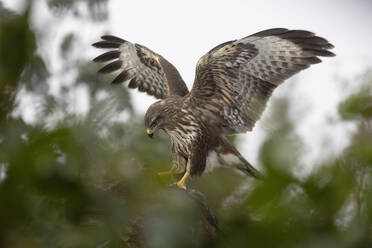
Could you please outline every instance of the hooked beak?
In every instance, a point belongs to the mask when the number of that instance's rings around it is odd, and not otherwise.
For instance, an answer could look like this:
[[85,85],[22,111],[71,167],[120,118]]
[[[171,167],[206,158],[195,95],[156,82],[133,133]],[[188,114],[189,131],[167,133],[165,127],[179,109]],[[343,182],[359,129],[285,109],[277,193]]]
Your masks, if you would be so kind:
[[153,137],[153,130],[147,128],[146,131],[147,135],[151,138]]

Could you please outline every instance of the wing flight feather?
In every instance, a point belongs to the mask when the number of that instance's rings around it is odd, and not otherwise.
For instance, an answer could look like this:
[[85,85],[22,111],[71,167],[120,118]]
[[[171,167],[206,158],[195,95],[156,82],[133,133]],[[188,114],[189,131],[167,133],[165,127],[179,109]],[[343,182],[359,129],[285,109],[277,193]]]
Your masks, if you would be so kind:
[[312,32],[301,30],[292,30],[277,28],[259,32],[241,39],[226,42],[216,47],[203,56],[197,64],[195,82],[189,96],[189,101],[194,102],[197,107],[201,117],[211,126],[226,135],[250,131],[263,112],[274,89],[290,77],[313,64],[322,62],[317,56],[335,56],[328,50],[334,47],[325,39],[317,36]]
[[112,81],[113,84],[119,84],[124,82],[128,82],[128,88],[137,88],[141,91],[160,99],[166,98],[170,96],[184,96],[189,92],[182,78],[177,70],[173,65],[160,55],[141,45],[132,43],[117,37],[109,35],[101,36],[102,40],[93,44],[95,48],[115,49],[104,53],[93,59],[94,62],[101,63],[109,62],[97,72],[102,73],[111,73],[119,70],[119,74]]

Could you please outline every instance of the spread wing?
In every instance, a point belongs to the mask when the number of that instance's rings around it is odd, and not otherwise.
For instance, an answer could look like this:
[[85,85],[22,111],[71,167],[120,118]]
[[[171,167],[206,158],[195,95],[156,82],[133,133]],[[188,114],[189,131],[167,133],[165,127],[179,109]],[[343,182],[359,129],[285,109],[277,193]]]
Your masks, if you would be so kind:
[[114,49],[95,58],[93,61],[102,63],[105,62],[111,62],[98,71],[100,73],[110,73],[115,71],[119,71],[119,74],[113,79],[112,83],[117,84],[128,81],[128,88],[137,88],[141,91],[153,96],[159,99],[163,99],[171,95],[178,96],[185,96],[188,92],[187,87],[176,68],[173,65],[160,55],[141,45],[129,42],[114,36],[107,35],[101,37],[103,40],[95,43],[92,45],[97,48],[103,48]]
[[289,77],[313,64],[322,62],[317,56],[335,56],[328,49],[334,48],[328,41],[307,31],[299,30],[290,30],[278,28],[263,31],[238,40],[226,42],[216,47],[203,56],[199,61],[197,65],[195,82],[189,98],[198,108],[199,115],[212,126],[226,135],[250,131],[265,109],[266,104],[274,89]]

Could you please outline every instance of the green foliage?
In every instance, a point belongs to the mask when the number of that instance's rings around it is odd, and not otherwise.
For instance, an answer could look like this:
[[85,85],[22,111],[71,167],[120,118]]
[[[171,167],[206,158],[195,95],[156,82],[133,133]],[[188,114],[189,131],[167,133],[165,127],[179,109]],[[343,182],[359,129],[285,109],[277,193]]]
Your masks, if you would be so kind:
[[14,13],[6,8],[4,7],[2,2],[0,2],[0,23],[1,23],[13,17],[14,15]]
[[[28,23],[28,13],[22,16],[17,16],[9,20],[4,22],[1,26],[0,31],[0,62],[1,60],[0,69],[0,81],[4,84],[13,84],[18,80],[23,68],[30,58],[35,48],[35,42],[33,33],[29,30]],[[10,43],[13,46],[9,46]]]
[[[4,14],[4,18],[0,23],[0,98],[0,123],[5,120],[10,109],[12,109],[14,105],[14,95],[12,95],[16,89],[16,84],[23,69],[30,59],[35,49],[34,34],[29,30],[28,19],[28,14],[21,16],[11,16],[9,11],[4,10],[1,5],[1,14]],[[12,43],[12,47],[8,45]]]
[[351,96],[346,100],[342,103],[341,103],[339,111],[342,118],[346,120],[350,120],[355,119],[359,117],[369,119],[367,118],[372,118],[372,95],[371,76],[372,72],[368,71],[365,75],[363,79],[362,86],[359,91]]
[[[370,111],[371,101],[371,75],[367,73],[359,93],[353,94],[340,105],[340,114],[345,121],[352,122],[357,127],[351,134],[350,144],[334,159],[329,158],[327,163],[315,165],[313,173],[305,178],[297,178],[293,170],[301,164],[303,153],[307,148],[295,131],[295,125],[288,115],[288,99],[277,99],[272,117],[275,122],[260,150],[260,160],[266,177],[262,180],[253,180],[227,169],[218,169],[190,183],[190,187],[197,190],[184,191],[168,186],[175,178],[161,178],[156,173],[168,169],[170,164],[169,139],[162,133],[156,133],[153,140],[148,139],[143,129],[143,117],[134,115],[128,91],[124,88],[119,89],[105,84],[109,81],[95,75],[96,67],[85,61],[74,59],[71,53],[79,39],[74,33],[68,33],[61,45],[60,55],[64,65],[62,70],[77,75],[61,91],[59,95],[51,95],[48,90],[51,74],[43,58],[35,54],[34,32],[29,28],[27,11],[24,15],[14,16],[0,24],[0,36],[1,94],[0,152],[0,247],[245,247],[372,247],[372,127]],[[13,116],[14,98],[21,88],[42,99],[38,122],[31,125]],[[70,105],[66,96],[80,86],[86,87],[90,105],[86,114],[80,115],[66,111]],[[52,10],[76,11],[75,1],[47,1]],[[53,120],[54,113],[62,113],[59,118]],[[119,115],[127,115],[121,119],[115,119]],[[7,58],[16,56],[7,64]]]

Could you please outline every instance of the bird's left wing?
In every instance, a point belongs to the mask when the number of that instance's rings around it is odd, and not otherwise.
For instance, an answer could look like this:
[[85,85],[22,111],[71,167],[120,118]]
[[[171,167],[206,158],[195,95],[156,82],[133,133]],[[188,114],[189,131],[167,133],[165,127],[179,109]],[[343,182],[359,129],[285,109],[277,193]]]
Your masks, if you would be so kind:
[[112,82],[113,84],[117,84],[128,81],[128,88],[137,88],[141,91],[160,99],[166,98],[170,96],[185,96],[188,92],[187,87],[179,73],[173,65],[160,55],[141,45],[132,43],[111,35],[106,35],[101,37],[102,41],[94,43],[93,46],[99,48],[103,48],[114,49],[103,54],[95,58],[93,61],[101,63],[104,62],[111,62],[98,71],[101,73],[110,73],[118,70],[120,72]]
[[323,38],[316,36],[311,32],[300,30],[289,30],[280,28],[263,31],[241,39],[223,43],[210,51],[200,59],[197,65],[195,82],[189,96],[189,101],[193,102],[193,106],[197,106],[194,111],[212,127],[216,128],[221,133],[226,135],[250,131],[260,117],[273,90],[285,80],[300,71],[307,68],[312,64],[322,62],[317,56],[335,56],[328,50],[334,47]]

